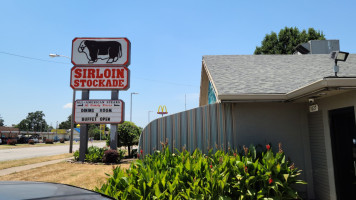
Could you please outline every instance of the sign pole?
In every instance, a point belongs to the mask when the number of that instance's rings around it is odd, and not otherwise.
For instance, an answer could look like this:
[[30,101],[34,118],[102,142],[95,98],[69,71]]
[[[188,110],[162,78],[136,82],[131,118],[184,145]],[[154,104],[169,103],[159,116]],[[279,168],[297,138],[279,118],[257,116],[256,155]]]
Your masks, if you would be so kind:
[[[118,124],[110,124],[110,149],[115,150],[117,150],[117,145],[118,141],[117,130]],[[119,90],[112,90],[111,93],[111,100],[118,100],[119,98]]]
[[69,153],[72,153],[73,149],[73,139],[74,119],[75,103],[76,90],[74,88],[73,90],[73,94],[72,107],[71,122],[71,129],[70,140],[70,144]]
[[[79,161],[84,162],[85,160],[85,155],[87,151],[88,147],[88,125],[86,124],[80,124],[80,142],[79,157]],[[82,90],[82,100],[89,100],[89,90]]]

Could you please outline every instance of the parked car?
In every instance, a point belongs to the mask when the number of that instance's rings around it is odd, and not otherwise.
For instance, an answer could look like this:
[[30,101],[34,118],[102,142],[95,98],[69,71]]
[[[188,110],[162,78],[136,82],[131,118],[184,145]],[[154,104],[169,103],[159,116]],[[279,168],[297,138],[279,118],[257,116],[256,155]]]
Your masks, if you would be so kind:
[[38,138],[31,137],[28,139],[32,140],[36,143],[40,142],[39,141]]
[[21,137],[17,139],[17,143],[24,144],[28,143],[29,139],[28,137]]
[[2,139],[0,137],[0,146],[2,143]]

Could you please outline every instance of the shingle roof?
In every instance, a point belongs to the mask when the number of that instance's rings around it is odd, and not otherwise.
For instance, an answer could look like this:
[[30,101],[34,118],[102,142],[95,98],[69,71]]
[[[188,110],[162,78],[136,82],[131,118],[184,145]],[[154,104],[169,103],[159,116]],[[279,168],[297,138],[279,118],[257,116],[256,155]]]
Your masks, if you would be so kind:
[[[287,93],[329,76],[334,76],[333,70],[334,60],[330,59],[328,54],[309,54],[307,55],[213,55],[203,56],[203,60],[212,78],[219,95],[242,94],[274,94]],[[346,62],[338,62],[340,69],[338,76],[356,77],[356,54],[350,54]]]

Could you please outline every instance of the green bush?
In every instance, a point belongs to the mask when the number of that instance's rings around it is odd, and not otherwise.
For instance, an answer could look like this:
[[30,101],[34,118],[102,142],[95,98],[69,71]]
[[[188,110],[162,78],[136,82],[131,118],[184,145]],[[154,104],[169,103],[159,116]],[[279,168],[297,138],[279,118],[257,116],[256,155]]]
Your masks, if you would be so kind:
[[281,199],[299,199],[297,191],[291,187],[295,184],[302,184],[306,183],[295,178],[301,173],[294,165],[287,161],[281,148],[277,153],[273,153],[269,145],[266,145],[267,150],[258,153],[253,145],[248,148],[244,147],[243,152],[231,151],[225,153],[219,149],[215,154],[210,150],[208,155],[202,154],[199,150],[195,150],[192,154],[186,151],[171,154],[169,148],[165,148],[163,152],[156,151],[153,155],[139,155],[142,159],[132,163],[129,169],[123,170],[120,168],[113,169],[113,175],[100,187],[94,190],[118,199],[262,199],[266,198]]
[[106,146],[109,147],[110,145],[110,134],[106,139]]
[[[111,161],[112,159],[110,154],[109,158],[110,157],[108,161],[106,161],[107,159],[104,161],[104,155],[106,151],[116,151],[114,150],[108,150],[105,146],[104,148],[100,148],[95,146],[92,146],[88,148],[88,153],[85,154],[85,161],[88,162],[98,163],[102,162],[107,163],[117,163],[124,157],[125,151],[120,149],[117,151],[116,152],[116,161],[112,162]],[[78,150],[74,152],[73,157],[74,155],[74,160],[79,161],[79,152]]]
[[95,162],[93,163],[102,162],[103,157],[104,153],[107,149],[105,148],[101,148],[94,146],[92,146],[88,148],[88,152],[85,156],[85,161],[90,162]]
[[79,150],[75,151],[73,155],[74,159],[74,160],[79,161],[79,151],[77,151]]
[[[104,153],[107,149],[108,148],[101,148],[94,146],[92,146],[88,148],[88,153],[85,154],[85,161],[87,162],[91,162],[95,163],[102,162],[103,157]],[[78,161],[79,159],[79,151],[77,150],[73,155],[75,160]]]
[[120,149],[118,149],[119,159],[119,161],[125,157],[126,150]]

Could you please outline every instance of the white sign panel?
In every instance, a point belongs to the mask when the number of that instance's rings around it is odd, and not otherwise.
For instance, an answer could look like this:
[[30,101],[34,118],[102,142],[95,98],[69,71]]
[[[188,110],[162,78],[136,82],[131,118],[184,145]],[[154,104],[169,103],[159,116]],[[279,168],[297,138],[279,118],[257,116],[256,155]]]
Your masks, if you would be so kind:
[[130,41],[126,38],[75,38],[72,42],[72,55],[71,60],[74,65],[82,65],[89,66],[93,65],[100,66],[114,66],[112,65],[121,66],[128,66],[130,63]]
[[121,90],[125,90],[129,89],[129,80],[130,72],[127,67],[121,67],[99,66],[94,67],[76,66],[71,69],[71,81],[70,86],[74,89],[102,90],[114,90],[112,89]]
[[74,119],[75,123],[80,124],[118,124],[124,122],[124,102],[121,100],[77,100],[75,103],[75,108]]

